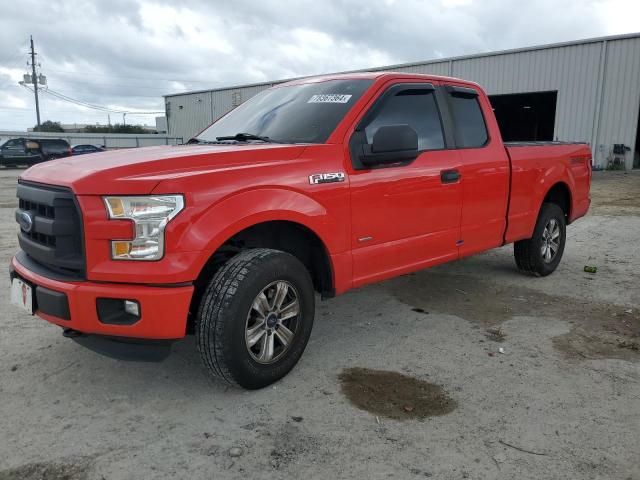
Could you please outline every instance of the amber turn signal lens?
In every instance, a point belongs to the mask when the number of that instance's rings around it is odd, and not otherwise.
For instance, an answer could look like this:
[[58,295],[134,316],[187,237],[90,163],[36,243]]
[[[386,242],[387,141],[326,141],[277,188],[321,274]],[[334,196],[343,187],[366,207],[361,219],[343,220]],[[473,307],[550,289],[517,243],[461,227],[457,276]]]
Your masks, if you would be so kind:
[[108,197],[107,201],[109,205],[111,216],[115,218],[124,216],[124,206],[122,201],[120,198]]
[[118,257],[125,257],[129,255],[131,246],[131,242],[125,241],[112,241],[112,249],[113,257],[117,258]]

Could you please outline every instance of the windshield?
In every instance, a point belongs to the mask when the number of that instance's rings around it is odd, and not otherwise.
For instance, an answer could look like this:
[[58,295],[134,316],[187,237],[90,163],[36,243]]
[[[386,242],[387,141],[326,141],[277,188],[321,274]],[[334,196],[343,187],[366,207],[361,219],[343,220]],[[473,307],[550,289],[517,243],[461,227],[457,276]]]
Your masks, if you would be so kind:
[[203,141],[217,141],[219,137],[233,137],[246,132],[250,137],[245,136],[244,140],[256,140],[252,136],[268,137],[271,141],[285,143],[324,143],[348,111],[367,89],[373,80],[363,79],[345,79],[278,87],[261,92],[226,115],[198,135],[197,139]]

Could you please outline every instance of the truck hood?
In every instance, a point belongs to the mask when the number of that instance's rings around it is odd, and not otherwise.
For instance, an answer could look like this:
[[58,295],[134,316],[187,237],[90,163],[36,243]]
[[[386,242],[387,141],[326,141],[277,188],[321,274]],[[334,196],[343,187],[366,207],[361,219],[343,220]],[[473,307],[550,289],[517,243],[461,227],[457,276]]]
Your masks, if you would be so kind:
[[260,168],[261,165],[285,162],[297,158],[305,149],[305,145],[257,144],[243,144],[161,146],[118,150],[77,156],[54,160],[35,165],[24,172],[21,176],[21,180],[45,184],[69,187],[77,194],[88,195],[123,194],[149,194],[162,180],[244,168]]

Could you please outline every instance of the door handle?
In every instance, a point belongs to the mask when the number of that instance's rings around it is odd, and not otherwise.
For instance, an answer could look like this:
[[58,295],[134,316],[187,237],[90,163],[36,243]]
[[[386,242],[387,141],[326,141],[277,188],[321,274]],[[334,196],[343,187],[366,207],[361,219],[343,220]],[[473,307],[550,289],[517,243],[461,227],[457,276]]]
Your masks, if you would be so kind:
[[454,183],[458,182],[461,178],[461,176],[460,172],[456,169],[453,169],[449,170],[442,170],[441,173],[441,182],[445,184],[448,183]]

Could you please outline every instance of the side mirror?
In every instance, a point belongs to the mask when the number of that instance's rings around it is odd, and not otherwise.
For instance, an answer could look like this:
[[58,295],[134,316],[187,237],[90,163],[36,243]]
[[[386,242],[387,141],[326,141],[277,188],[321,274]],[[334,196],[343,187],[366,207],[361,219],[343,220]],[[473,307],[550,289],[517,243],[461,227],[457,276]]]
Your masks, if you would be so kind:
[[403,162],[415,159],[419,155],[418,144],[418,137],[416,132],[411,126],[404,124],[399,125],[381,126],[374,135],[372,143],[363,145],[363,152],[361,156],[361,160],[364,165],[369,167],[379,165],[391,164]]

